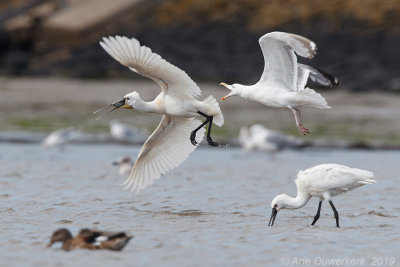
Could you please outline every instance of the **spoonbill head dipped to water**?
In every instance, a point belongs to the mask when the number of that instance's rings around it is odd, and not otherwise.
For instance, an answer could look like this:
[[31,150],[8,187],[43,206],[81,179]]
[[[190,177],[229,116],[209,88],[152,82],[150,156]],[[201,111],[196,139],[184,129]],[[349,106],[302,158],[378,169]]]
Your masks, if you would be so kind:
[[287,108],[291,110],[294,115],[297,127],[302,134],[309,134],[309,130],[302,125],[301,120],[300,107],[307,106],[323,109],[330,109],[330,107],[322,96],[312,89],[306,87],[307,80],[310,79],[315,82],[325,86],[335,86],[339,84],[338,79],[324,72],[310,66],[298,63],[296,54],[302,57],[313,58],[317,51],[316,44],[307,38],[298,35],[282,32],[272,32],[266,34],[259,39],[259,43],[264,57],[264,70],[260,79],[256,84],[249,86],[238,84],[229,85],[223,82],[219,83],[231,91],[229,94],[222,98],[223,101],[232,96],[237,95],[249,100],[259,102],[269,107],[278,108]]
[[[127,189],[137,192],[143,189],[167,172],[178,166],[194,151],[198,144],[203,138],[205,130],[202,128],[208,123],[207,141],[210,146],[219,146],[211,137],[212,125],[222,126],[224,122],[223,116],[218,103],[212,95],[201,101],[197,99],[201,95],[201,90],[193,80],[182,70],[163,59],[160,55],[152,52],[150,48],[143,46],[134,38],[130,39],[126,37],[117,36],[105,38],[100,43],[104,50],[116,60],[133,71],[156,82],[161,87],[161,92],[153,101],[145,102],[136,91],[126,94],[123,99],[112,104],[96,112],[98,112],[108,107],[114,107],[111,111],[122,107],[146,113],[155,113],[163,115],[157,128],[144,144],[125,183]],[[203,124],[197,119],[205,118]]]
[[321,205],[323,200],[327,200],[333,210],[336,221],[336,227],[339,227],[339,215],[331,199],[332,197],[352,190],[363,185],[376,183],[373,172],[336,164],[321,164],[305,170],[306,171],[299,171],[297,178],[295,182],[297,186],[297,196],[294,198],[285,194],[281,194],[277,196],[272,200],[271,205],[272,211],[268,226],[273,226],[276,217],[279,210],[284,209],[297,209],[305,206],[311,197],[316,197],[320,198],[318,209],[311,226],[316,223],[320,216]]

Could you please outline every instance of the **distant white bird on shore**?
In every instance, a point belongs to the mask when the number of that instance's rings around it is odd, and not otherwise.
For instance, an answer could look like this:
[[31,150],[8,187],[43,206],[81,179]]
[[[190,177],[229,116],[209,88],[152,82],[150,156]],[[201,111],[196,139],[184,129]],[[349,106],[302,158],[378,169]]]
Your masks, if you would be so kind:
[[122,176],[130,175],[129,174],[133,166],[133,162],[130,157],[124,157],[118,161],[113,162],[113,165],[118,166],[119,166],[119,174]]
[[271,130],[267,128],[260,124],[255,124],[250,127],[244,126],[240,129],[238,140],[239,143],[245,151],[258,150],[270,153],[273,153],[283,148],[288,147],[297,147],[303,145],[303,141],[300,139],[284,135],[284,134],[277,131]]
[[62,150],[66,144],[70,142],[79,135],[79,132],[72,127],[68,127],[70,128],[61,129],[51,132],[42,142],[42,144],[45,148],[58,147]]
[[110,127],[110,132],[112,137],[122,142],[138,142],[144,139],[145,138],[144,133],[143,131],[115,120],[112,120],[109,125]]
[[316,53],[317,48],[315,43],[301,36],[282,32],[272,32],[260,37],[259,42],[263,53],[265,65],[263,73],[260,79],[256,84],[249,86],[238,84],[229,85],[223,82],[220,84],[232,91],[221,100],[224,100],[232,96],[238,95],[246,99],[259,102],[269,107],[280,108],[288,108],[293,112],[298,129],[304,135],[309,134],[309,130],[302,125],[301,120],[300,107],[307,106],[323,109],[330,109],[330,107],[322,96],[312,89],[305,87],[307,82],[308,78],[323,85],[335,86],[339,84],[338,79],[326,73],[309,66],[302,64],[298,64],[296,54],[303,57],[313,58]]
[[297,188],[297,196],[293,198],[285,194],[278,195],[271,201],[272,212],[268,226],[273,226],[277,214],[280,209],[297,209],[305,206],[311,197],[319,197],[320,199],[317,212],[311,225],[315,224],[319,218],[322,202],[322,201],[327,199],[334,213],[336,221],[336,227],[339,227],[339,215],[331,199],[331,197],[341,194],[367,184],[372,184],[376,183],[373,172],[336,164],[322,164],[309,168],[304,171],[300,170],[295,181]]
[[[203,126],[208,124],[207,139],[208,144],[214,146],[219,145],[211,139],[211,128],[213,123],[221,127],[224,121],[218,102],[212,95],[202,101],[196,100],[202,91],[196,84],[185,72],[166,61],[157,54],[152,52],[150,48],[143,46],[134,38],[116,36],[103,39],[100,45],[116,60],[133,71],[154,81],[161,87],[162,92],[151,102],[144,102],[136,91],[125,95],[123,99],[106,107],[114,107],[113,111],[120,107],[137,110],[143,112],[163,114],[160,124],[143,146],[129,176],[125,182],[127,189],[138,192],[151,184],[162,175],[181,164],[196,147],[203,138],[204,132]],[[205,121],[202,123],[196,119],[205,117]]]

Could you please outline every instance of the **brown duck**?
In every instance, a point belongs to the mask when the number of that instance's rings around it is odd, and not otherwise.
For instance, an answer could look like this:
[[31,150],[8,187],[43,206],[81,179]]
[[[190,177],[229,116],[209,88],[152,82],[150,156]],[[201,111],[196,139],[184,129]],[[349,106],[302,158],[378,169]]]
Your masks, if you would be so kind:
[[93,250],[102,249],[107,249],[117,251],[121,251],[133,236],[129,236],[123,232],[107,232],[103,231],[86,229],[82,229],[77,236],[73,237],[68,229],[62,228],[54,232],[49,243],[46,247],[51,247],[54,243],[58,242],[62,242],[62,249],[66,251],[78,248],[93,249]]

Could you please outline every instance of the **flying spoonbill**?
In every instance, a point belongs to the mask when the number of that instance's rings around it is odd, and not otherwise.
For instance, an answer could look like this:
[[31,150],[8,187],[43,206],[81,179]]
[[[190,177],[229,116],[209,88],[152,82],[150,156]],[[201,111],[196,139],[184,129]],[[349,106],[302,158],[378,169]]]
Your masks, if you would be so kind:
[[[98,112],[109,107],[115,107],[111,111],[121,107],[129,109],[135,109],[141,112],[164,114],[157,128],[147,140],[140,151],[137,159],[125,183],[127,188],[137,192],[151,184],[162,175],[181,164],[197,146],[204,136],[204,126],[208,123],[207,141],[210,146],[219,146],[211,137],[211,129],[213,123],[219,126],[223,125],[224,119],[218,103],[213,96],[209,96],[203,101],[196,100],[201,93],[200,89],[192,79],[182,70],[166,61],[157,54],[152,52],[150,48],[140,45],[139,41],[134,38],[130,39],[126,37],[117,36],[104,38],[100,45],[116,60],[133,71],[154,81],[161,87],[161,92],[152,102],[144,102],[137,91],[125,95],[123,99],[97,111]],[[200,123],[197,118],[205,117],[205,122]]]

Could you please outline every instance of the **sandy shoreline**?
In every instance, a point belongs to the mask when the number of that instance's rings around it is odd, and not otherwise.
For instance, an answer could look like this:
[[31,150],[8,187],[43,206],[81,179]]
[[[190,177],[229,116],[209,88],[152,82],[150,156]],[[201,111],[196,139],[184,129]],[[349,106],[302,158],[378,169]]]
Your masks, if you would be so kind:
[[[92,112],[108,103],[119,99],[125,94],[134,90],[138,91],[145,100],[152,100],[159,92],[157,85],[146,80],[86,80],[51,78],[18,78],[0,77],[0,131],[32,131],[45,133],[58,128],[72,126],[78,127],[85,132],[94,133],[104,133],[108,131],[108,124],[110,120],[117,119],[136,126],[152,130],[158,123],[160,116],[153,114],[143,114],[126,110],[118,111],[99,121],[95,121]],[[377,145],[398,146],[400,142],[398,134],[400,130],[400,114],[399,95],[375,92],[371,93],[357,93],[338,90],[318,90],[332,107],[332,110],[323,111],[311,108],[307,108],[302,111],[303,124],[310,129],[311,135],[305,137],[306,140],[317,139],[327,140],[332,142],[342,140]],[[291,114],[288,110],[268,109],[259,104],[244,100],[237,97],[220,103],[225,116],[225,123],[223,127],[215,129],[215,135],[220,138],[227,139],[236,137],[241,126],[256,123],[261,123],[268,127],[299,137]],[[226,90],[216,84],[206,83],[200,83],[203,92],[201,98],[206,98],[210,93],[219,99],[226,94]]]

